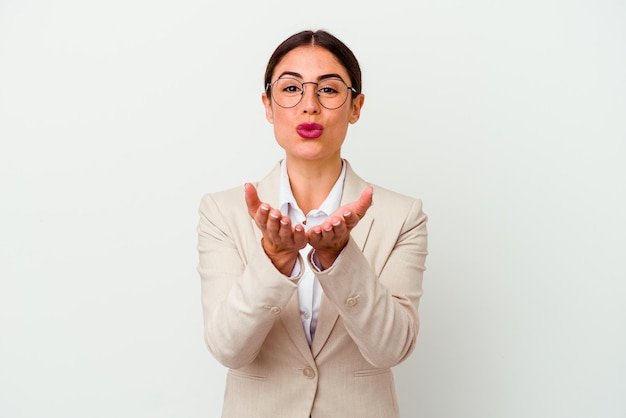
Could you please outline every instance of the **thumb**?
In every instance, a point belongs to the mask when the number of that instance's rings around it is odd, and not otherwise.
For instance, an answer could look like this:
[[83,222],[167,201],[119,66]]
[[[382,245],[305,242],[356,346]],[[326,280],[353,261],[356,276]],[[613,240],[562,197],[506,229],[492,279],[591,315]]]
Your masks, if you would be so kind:
[[248,208],[248,211],[252,217],[255,215],[258,209],[261,204],[255,187],[250,183],[244,183],[245,197],[245,201]]
[[359,219],[363,217],[369,208],[372,204],[373,200],[373,186],[368,186],[362,193],[358,200],[354,202],[353,211],[357,215]]

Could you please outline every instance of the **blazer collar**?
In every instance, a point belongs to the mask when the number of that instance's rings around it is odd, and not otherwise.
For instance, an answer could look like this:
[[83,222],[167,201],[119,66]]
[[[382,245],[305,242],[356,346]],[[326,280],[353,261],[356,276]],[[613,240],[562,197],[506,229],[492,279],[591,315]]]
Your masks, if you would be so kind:
[[[258,182],[256,186],[260,200],[268,203],[273,207],[278,207],[279,201],[280,169],[280,162],[278,162],[265,178]],[[342,196],[341,205],[345,205],[358,199],[363,190],[369,185],[353,171],[349,162],[345,160],[347,166],[346,171],[346,177]]]

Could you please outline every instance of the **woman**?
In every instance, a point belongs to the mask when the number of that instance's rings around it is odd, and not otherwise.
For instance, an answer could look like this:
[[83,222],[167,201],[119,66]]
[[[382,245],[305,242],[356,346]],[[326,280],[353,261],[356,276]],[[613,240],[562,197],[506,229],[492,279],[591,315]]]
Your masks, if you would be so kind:
[[262,181],[244,186],[245,198],[240,188],[203,196],[200,211],[198,246],[206,343],[216,359],[229,369],[222,417],[321,418],[336,417],[387,418],[399,416],[391,368],[407,358],[414,348],[419,325],[417,312],[427,249],[426,215],[422,212],[421,201],[370,185],[358,177],[340,154],[349,124],[357,122],[364,102],[359,64],[351,51],[341,41],[325,31],[305,31],[291,36],[278,46],[269,61],[265,76],[266,89],[262,96],[267,120],[274,125],[274,135],[286,155]]

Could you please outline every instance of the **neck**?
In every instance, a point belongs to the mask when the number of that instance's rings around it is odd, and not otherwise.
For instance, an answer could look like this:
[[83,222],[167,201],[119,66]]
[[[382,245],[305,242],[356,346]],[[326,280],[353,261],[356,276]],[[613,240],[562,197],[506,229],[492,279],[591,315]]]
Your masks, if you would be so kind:
[[340,175],[342,167],[342,161],[340,157],[326,162],[295,161],[288,158],[286,161],[288,174],[293,195],[298,205],[305,215],[311,210],[319,208],[326,198],[335,184]]

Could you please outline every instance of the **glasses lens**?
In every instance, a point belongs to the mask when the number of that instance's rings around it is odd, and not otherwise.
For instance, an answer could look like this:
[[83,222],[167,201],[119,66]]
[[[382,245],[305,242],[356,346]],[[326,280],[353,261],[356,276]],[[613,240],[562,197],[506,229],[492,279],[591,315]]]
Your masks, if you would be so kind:
[[279,106],[288,108],[296,106],[302,98],[303,86],[301,82],[295,79],[289,78],[279,78],[272,86],[272,95],[274,99]]
[[335,78],[323,79],[318,84],[317,93],[321,105],[328,109],[335,109],[341,107],[346,101],[348,93],[348,88],[343,80]]
[[[321,105],[330,110],[339,108],[344,104],[348,96],[348,88],[343,80],[336,78],[323,79],[318,83],[303,83],[313,85],[316,90],[316,94]],[[272,95],[275,101],[279,106],[287,108],[295,107],[299,103],[302,98],[304,90],[304,86],[299,80],[287,77],[283,77],[275,81],[272,86]]]

